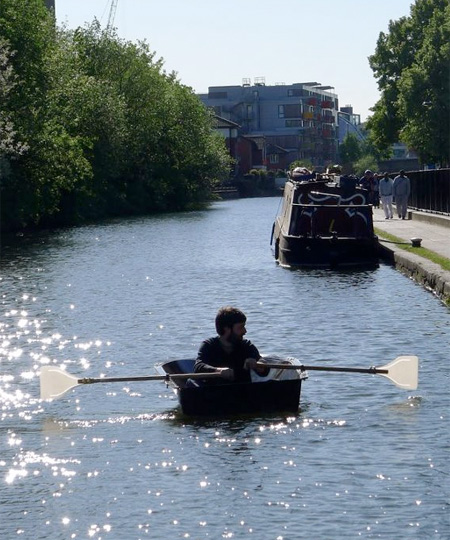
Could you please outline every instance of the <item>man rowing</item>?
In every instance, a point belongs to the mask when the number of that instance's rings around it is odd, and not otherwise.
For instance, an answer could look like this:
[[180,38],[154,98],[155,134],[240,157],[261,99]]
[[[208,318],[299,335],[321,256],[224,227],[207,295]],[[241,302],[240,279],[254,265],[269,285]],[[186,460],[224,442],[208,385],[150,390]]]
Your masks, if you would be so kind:
[[257,348],[248,340],[244,338],[246,331],[246,315],[236,307],[227,306],[219,309],[215,321],[217,336],[203,341],[200,347],[194,367],[194,372],[220,372],[222,377],[231,382],[251,382],[251,375],[250,370],[254,370],[261,376],[266,376],[269,370],[257,364],[261,357]]

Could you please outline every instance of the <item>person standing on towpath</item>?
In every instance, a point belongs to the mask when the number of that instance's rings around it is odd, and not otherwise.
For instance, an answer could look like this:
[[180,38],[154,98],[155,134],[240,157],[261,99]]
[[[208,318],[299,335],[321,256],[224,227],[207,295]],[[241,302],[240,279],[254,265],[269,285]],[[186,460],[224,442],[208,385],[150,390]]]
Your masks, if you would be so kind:
[[410,194],[410,179],[405,175],[405,171],[401,170],[398,176],[394,177],[393,188],[393,196],[395,200],[397,212],[399,219],[406,219],[408,198]]
[[388,173],[386,172],[382,178],[379,183],[379,191],[382,204],[385,215],[385,219],[393,219],[393,210],[392,206],[393,194],[393,180],[390,178]]

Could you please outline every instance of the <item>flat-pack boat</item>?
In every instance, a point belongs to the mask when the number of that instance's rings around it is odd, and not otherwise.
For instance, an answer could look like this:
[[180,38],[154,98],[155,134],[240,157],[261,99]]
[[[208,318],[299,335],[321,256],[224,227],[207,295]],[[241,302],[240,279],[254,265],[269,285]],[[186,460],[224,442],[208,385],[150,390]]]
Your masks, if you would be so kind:
[[373,228],[372,205],[368,204],[367,191],[357,186],[354,179],[347,177],[340,177],[338,181],[333,181],[329,178],[314,180],[309,176],[291,177],[285,184],[281,211],[273,226],[271,242],[274,248],[274,256],[280,265],[311,268],[377,267],[379,260],[379,244]]
[[[301,388],[301,382],[308,376],[302,371],[293,369],[289,370],[272,368],[266,376],[261,377],[252,371],[252,382],[236,383],[229,383],[221,379],[207,380],[170,378],[168,383],[175,392],[178,398],[181,410],[185,414],[191,416],[218,416],[234,414],[245,414],[287,412],[297,412],[299,407]],[[155,367],[159,373],[165,375],[173,375],[193,372],[195,360],[190,359],[168,361]],[[281,360],[276,358],[277,363],[301,365],[296,359],[290,358]]]

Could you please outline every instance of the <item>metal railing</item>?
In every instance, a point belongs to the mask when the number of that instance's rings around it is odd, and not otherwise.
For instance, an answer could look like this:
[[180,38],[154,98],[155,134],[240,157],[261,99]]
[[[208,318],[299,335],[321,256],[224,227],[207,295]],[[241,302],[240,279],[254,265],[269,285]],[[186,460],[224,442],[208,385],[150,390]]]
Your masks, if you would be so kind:
[[411,179],[411,192],[408,204],[408,207],[414,210],[450,215],[450,169],[436,169],[438,170],[409,171],[405,174]]

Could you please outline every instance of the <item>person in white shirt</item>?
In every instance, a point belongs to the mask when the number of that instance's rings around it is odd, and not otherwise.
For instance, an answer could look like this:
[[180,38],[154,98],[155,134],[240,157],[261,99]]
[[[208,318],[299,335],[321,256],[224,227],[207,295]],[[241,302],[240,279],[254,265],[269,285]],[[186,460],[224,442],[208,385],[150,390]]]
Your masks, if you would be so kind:
[[390,178],[388,173],[386,172],[383,177],[379,182],[379,191],[380,197],[385,215],[385,219],[393,219],[393,209],[392,205],[393,197],[393,180]]
[[395,199],[396,206],[399,219],[406,219],[407,211],[407,206],[408,200],[410,193],[410,179],[405,175],[405,171],[401,170],[398,176],[395,177],[393,183],[393,196]]

